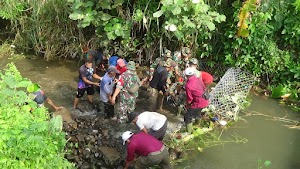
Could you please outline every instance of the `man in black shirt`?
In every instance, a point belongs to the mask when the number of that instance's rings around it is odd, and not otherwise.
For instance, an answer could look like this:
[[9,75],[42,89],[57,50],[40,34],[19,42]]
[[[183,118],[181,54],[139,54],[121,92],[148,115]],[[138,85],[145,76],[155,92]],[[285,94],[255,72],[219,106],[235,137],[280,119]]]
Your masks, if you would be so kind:
[[152,101],[153,106],[152,107],[152,111],[154,111],[157,109],[158,111],[162,111],[162,107],[163,103],[164,95],[168,95],[167,88],[167,81],[169,73],[170,72],[176,67],[176,63],[173,61],[166,61],[163,66],[160,66],[158,65],[153,75],[153,77],[149,84],[151,86],[151,90],[150,101]]

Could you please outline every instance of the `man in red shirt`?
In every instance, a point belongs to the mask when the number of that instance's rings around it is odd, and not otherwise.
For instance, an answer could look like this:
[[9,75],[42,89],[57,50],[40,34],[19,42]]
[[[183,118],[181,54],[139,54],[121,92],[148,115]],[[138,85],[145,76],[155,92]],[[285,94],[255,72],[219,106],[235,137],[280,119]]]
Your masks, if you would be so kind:
[[143,169],[155,166],[155,165],[159,165],[162,169],[171,169],[169,154],[168,150],[167,149],[163,144],[163,143],[152,136],[146,133],[142,132],[135,134],[129,131],[127,131],[122,134],[123,144],[123,145],[127,144],[127,154],[126,163],[124,169],[127,169],[134,160],[135,153],[136,154],[140,156],[136,161],[134,165],[135,169]]
[[187,130],[190,134],[192,131],[192,124],[193,119],[197,120],[198,121],[201,117],[201,110],[209,105],[209,100],[206,100],[203,95],[206,88],[202,80],[194,75],[196,71],[192,68],[186,68],[185,70],[185,74],[187,78],[187,82],[185,86],[187,101],[187,111],[184,115],[184,121],[187,127]]
[[200,71],[196,68],[198,68],[199,61],[197,60],[199,59],[193,58],[189,60],[189,67],[191,67],[195,69],[195,74],[193,74],[197,77],[201,78],[203,82],[205,85],[206,86],[210,85],[211,83],[212,85],[213,80],[213,76],[209,73],[204,71]]

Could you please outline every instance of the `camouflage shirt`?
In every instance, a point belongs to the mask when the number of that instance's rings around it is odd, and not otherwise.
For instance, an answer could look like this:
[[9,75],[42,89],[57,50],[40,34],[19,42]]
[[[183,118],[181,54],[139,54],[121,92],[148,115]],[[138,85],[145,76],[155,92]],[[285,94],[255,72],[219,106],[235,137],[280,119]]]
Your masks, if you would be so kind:
[[119,79],[119,83],[118,81],[117,86],[119,88],[121,88],[120,97],[121,102],[123,99],[124,101],[126,100],[130,101],[132,99],[136,99],[138,95],[138,91],[134,92],[135,93],[130,93],[129,90],[131,88],[136,84],[140,85],[140,80],[136,72],[137,71],[129,70],[128,70],[122,74]]

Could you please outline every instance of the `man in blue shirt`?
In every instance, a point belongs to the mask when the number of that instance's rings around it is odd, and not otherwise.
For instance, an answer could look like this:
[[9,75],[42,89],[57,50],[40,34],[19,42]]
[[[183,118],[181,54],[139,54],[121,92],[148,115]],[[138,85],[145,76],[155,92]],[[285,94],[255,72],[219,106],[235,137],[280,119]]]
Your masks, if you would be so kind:
[[112,96],[115,84],[114,79],[116,75],[120,73],[116,68],[115,66],[109,66],[105,75],[104,75],[100,84],[100,99],[104,104],[104,108],[105,118],[113,118],[114,116],[114,105],[111,105],[110,100],[111,102],[111,96]]

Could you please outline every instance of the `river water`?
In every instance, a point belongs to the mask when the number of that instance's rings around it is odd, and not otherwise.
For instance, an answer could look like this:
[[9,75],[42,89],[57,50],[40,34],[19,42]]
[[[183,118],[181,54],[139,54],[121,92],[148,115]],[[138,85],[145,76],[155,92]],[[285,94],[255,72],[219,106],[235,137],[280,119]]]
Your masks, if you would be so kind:
[[[225,139],[233,134],[248,139],[247,143],[227,143],[221,146],[217,146],[209,148],[192,156],[189,160],[179,164],[176,168],[209,169],[258,169],[260,164],[263,166],[263,161],[271,161],[270,169],[300,169],[300,130],[287,128],[285,125],[289,124],[269,117],[284,117],[288,119],[296,120],[300,121],[300,113],[293,112],[286,107],[279,104],[276,100],[268,99],[264,97],[251,94],[252,101],[251,106],[240,116],[245,120],[240,120],[224,132],[221,138]],[[1,59],[0,64],[1,70],[8,62],[14,62],[23,77],[29,78],[32,81],[41,85],[47,96],[51,98],[55,104],[63,106],[70,109],[72,106],[77,86],[79,63],[72,61],[58,61],[48,62],[32,57],[32,59]],[[245,116],[250,113],[255,113],[256,115]]]
[[288,108],[278,104],[277,100],[268,99],[264,97],[261,97],[251,94],[252,101],[251,106],[244,112],[249,113],[253,113],[253,115],[248,116],[244,113],[240,113],[240,114],[244,120],[240,120],[227,130],[223,134],[221,138],[225,140],[232,135],[237,135],[248,140],[247,143],[227,143],[221,146],[217,146],[206,149],[197,155],[193,156],[189,161],[179,165],[178,168],[207,169],[259,169],[259,166],[266,168],[263,163],[266,161],[271,161],[270,169],[300,169],[300,129],[290,129],[283,125],[291,125],[287,123],[272,117],[283,117],[287,119],[300,120],[300,114],[293,112]]

